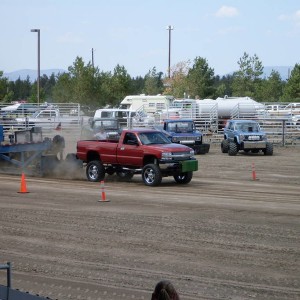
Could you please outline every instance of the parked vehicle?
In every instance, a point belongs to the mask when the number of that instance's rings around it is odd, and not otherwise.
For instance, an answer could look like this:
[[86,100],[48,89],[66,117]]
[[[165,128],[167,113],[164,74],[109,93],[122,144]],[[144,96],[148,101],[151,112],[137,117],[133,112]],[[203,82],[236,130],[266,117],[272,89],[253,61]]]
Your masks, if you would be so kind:
[[157,113],[169,107],[172,103],[174,99],[174,97],[169,95],[148,95],[142,94],[140,95],[133,95],[127,96],[122,100],[120,104],[120,108],[135,111],[143,110],[146,114],[152,114]]
[[75,117],[66,116],[62,116],[60,113],[59,109],[55,108],[46,108],[48,109],[44,109],[36,111],[35,113],[30,116],[18,118],[15,119],[16,123],[19,127],[22,126],[26,128],[31,127],[37,126],[45,128],[46,127],[56,127],[60,124],[62,123],[73,124],[78,124],[80,121],[80,119]]
[[268,116],[273,117],[283,117],[283,118],[291,116],[299,115],[300,113],[300,103],[290,103],[286,105],[280,104],[282,105],[267,105],[266,107],[268,115]]
[[159,130],[149,129],[140,129],[131,130],[124,129],[121,134],[119,141],[104,141],[81,140],[77,142],[77,151],[76,156],[86,164],[86,175],[88,180],[95,182],[103,180],[106,173],[111,175],[115,173],[122,179],[129,180],[136,174],[142,174],[142,178],[145,185],[150,186],[156,186],[161,183],[162,177],[173,176],[176,182],[180,184],[187,184],[192,180],[193,172],[198,170],[198,162],[194,157],[194,150],[187,146],[173,143]]
[[300,126],[300,114],[298,115],[296,115],[292,116],[292,121],[293,125],[297,127],[298,129]]
[[134,118],[136,114],[135,111],[130,110],[126,109],[110,108],[105,108],[103,109],[98,109],[96,110],[94,115],[94,119],[105,118],[114,118],[118,120],[122,127],[130,127],[131,121],[132,123],[132,118]]
[[1,108],[0,110],[0,114],[3,115],[29,115],[33,113],[40,108],[35,104],[25,103],[17,103],[15,104],[9,105]]
[[258,122],[251,120],[229,120],[226,124],[224,131],[224,138],[221,144],[221,150],[223,153],[227,153],[231,156],[237,155],[238,151],[242,150],[247,153],[248,152],[257,153],[261,151],[266,155],[273,155],[273,144],[267,141],[266,133],[261,130]]
[[148,126],[153,124],[155,120],[153,116],[154,115],[149,115],[145,113],[145,112],[141,110],[137,111],[129,110],[130,109],[110,108],[108,108],[104,109],[97,109],[94,115],[94,119],[103,118],[113,118],[117,119],[122,127],[126,127],[130,128],[133,126],[144,126],[142,125]]
[[286,122],[286,125],[288,128],[294,130],[292,129],[300,130],[300,114],[296,115],[289,116]]
[[84,139],[98,139],[97,134],[102,131],[104,131],[105,135],[105,139],[111,139],[118,140],[120,136],[122,129],[120,125],[120,123],[118,119],[110,118],[91,118],[88,123],[90,123],[82,128],[81,138]]
[[171,142],[185,145],[190,147],[195,150],[195,154],[205,154],[209,152],[210,146],[209,144],[203,143],[203,134],[198,130],[196,128],[194,121],[190,119],[169,119],[164,121],[162,128],[164,133],[167,135]]

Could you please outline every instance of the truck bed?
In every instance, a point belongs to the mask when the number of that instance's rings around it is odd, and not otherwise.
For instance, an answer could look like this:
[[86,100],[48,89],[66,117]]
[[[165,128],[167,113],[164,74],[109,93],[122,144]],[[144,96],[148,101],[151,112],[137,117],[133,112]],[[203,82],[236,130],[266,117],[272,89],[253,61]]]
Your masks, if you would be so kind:
[[77,143],[77,158],[78,158],[84,161],[88,161],[88,156],[89,156],[91,152],[96,152],[101,153],[101,158],[103,163],[107,163],[105,162],[108,161],[111,163],[117,163],[117,154],[118,140],[107,140],[103,141],[93,140],[82,140]]

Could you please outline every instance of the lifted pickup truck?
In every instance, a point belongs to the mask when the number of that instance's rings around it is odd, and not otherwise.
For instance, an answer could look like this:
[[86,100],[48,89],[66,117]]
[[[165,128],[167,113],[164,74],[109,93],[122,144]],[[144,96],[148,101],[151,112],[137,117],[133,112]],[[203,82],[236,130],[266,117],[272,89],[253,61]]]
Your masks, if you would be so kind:
[[164,121],[163,128],[164,133],[167,135],[171,142],[185,145],[190,147],[195,150],[195,154],[205,154],[209,152],[210,146],[209,144],[203,143],[203,134],[198,130],[196,128],[194,121],[190,119],[169,119]]
[[224,138],[221,143],[221,149],[222,153],[227,153],[231,156],[237,155],[238,151],[242,150],[247,153],[248,152],[257,153],[261,151],[266,155],[273,155],[273,144],[267,141],[266,133],[261,130],[258,122],[251,120],[229,120],[226,124],[224,130]]
[[198,162],[194,157],[194,150],[186,146],[173,143],[160,131],[152,129],[136,129],[132,130],[123,130],[118,141],[110,140],[105,141],[83,140],[77,142],[77,151],[76,156],[86,164],[86,175],[88,180],[95,182],[103,180],[106,173],[110,175],[116,173],[121,179],[128,180],[132,178],[135,174],[142,174],[142,178],[145,185],[150,186],[156,186],[161,183],[162,177],[173,176],[176,182],[180,184],[187,184],[192,180],[193,172],[198,170]]

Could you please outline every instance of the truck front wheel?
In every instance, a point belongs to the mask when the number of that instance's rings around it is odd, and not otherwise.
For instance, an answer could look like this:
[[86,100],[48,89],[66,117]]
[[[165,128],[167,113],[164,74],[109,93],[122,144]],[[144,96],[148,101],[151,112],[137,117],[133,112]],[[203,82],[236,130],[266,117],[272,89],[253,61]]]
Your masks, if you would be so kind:
[[267,142],[266,145],[266,147],[263,151],[265,155],[273,155],[273,144],[269,142]]
[[103,165],[100,161],[92,161],[88,163],[86,169],[86,175],[88,180],[92,182],[98,182],[104,179],[105,175],[105,169]]
[[161,171],[160,170],[158,166],[154,164],[148,164],[144,166],[142,172],[142,177],[145,185],[150,186],[157,186],[161,183],[162,179]]
[[185,172],[178,175],[175,175],[174,178],[177,183],[182,184],[187,184],[191,181],[193,176],[193,172]]
[[238,147],[236,143],[232,142],[231,143],[230,141],[229,146],[228,152],[229,156],[235,156],[238,152]]

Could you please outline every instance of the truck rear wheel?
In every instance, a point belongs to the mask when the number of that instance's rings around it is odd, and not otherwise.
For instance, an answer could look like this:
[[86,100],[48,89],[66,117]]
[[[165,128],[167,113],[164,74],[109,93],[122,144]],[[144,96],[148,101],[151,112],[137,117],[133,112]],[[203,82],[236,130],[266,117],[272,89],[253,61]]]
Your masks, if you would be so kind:
[[98,182],[104,179],[105,175],[105,169],[103,165],[100,161],[92,161],[88,163],[86,169],[86,175],[88,180],[92,182]]
[[145,185],[150,186],[157,186],[161,183],[162,179],[162,175],[160,170],[158,166],[154,164],[148,164],[146,165],[145,165],[142,171],[142,177]]
[[229,147],[229,141],[225,139],[223,141],[222,139],[221,145],[221,149],[222,153],[228,153]]
[[191,181],[193,176],[193,172],[185,172],[178,175],[175,175],[174,178],[177,183],[182,184],[187,184]]

